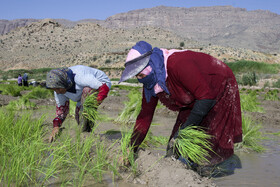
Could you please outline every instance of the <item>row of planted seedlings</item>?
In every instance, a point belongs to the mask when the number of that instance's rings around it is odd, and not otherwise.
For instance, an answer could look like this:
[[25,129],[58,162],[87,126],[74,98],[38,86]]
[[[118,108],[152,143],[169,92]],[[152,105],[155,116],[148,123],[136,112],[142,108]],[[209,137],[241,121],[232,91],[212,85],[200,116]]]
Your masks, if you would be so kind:
[[[53,183],[57,183],[61,185],[70,185],[81,186],[87,183],[101,182],[105,174],[112,176],[113,180],[120,178],[119,169],[120,163],[118,162],[119,158],[129,161],[130,167],[125,168],[135,176],[137,173],[137,164],[135,160],[132,148],[129,144],[132,126],[123,126],[121,132],[122,138],[114,142],[107,143],[101,139],[99,135],[93,132],[89,135],[85,137],[81,137],[81,129],[76,126],[75,131],[76,137],[70,136],[71,133],[64,132],[55,143],[50,144],[43,140],[45,136],[45,129],[43,125],[44,119],[32,119],[31,114],[25,113],[22,115],[11,111],[10,103],[7,107],[2,107],[0,112],[1,118],[0,124],[2,125],[0,136],[1,140],[1,154],[0,165],[1,169],[0,178],[2,184],[13,185],[23,185],[38,184],[43,185]],[[186,135],[193,135],[188,137],[182,132],[179,139],[189,142],[177,142],[182,154],[199,163],[208,155],[203,150],[207,149],[209,137],[200,129],[192,128],[194,129],[186,129]],[[261,126],[252,121],[251,117],[243,115],[243,142],[238,144],[237,148],[242,148],[246,147],[258,151],[262,151],[263,147],[258,143],[263,137],[260,131]],[[129,101],[125,103],[124,109],[115,122],[123,124],[133,124],[141,108],[141,94],[139,89],[126,87],[129,91]],[[241,101],[242,111],[250,110],[257,111],[263,110],[258,105],[255,94],[241,94]],[[148,146],[159,147],[167,144],[168,137],[158,136],[154,136],[149,132],[142,146],[146,147]],[[196,136],[199,143],[192,144]],[[19,109],[27,109],[20,106]],[[35,91],[40,93],[39,88]],[[202,150],[203,142],[205,147]]]
[[[37,107],[35,103],[29,100],[41,98],[53,97],[52,92],[43,88],[30,88],[30,92],[25,95],[21,96],[16,100],[10,102],[7,106],[1,107],[0,112],[0,123],[1,127],[0,132],[1,145],[0,150],[0,184],[10,186],[49,185],[47,184],[70,185],[81,186],[85,184],[92,184],[98,182],[102,182],[104,175],[108,175],[112,177],[112,182],[120,178],[119,168],[122,163],[118,162],[119,158],[129,159],[132,164],[134,159],[132,152],[123,151],[129,147],[130,133],[123,133],[123,138],[114,142],[109,142],[103,141],[99,134],[95,133],[96,125],[92,132],[86,136],[82,135],[80,126],[75,125],[73,137],[73,129],[64,128],[66,132],[61,133],[58,139],[54,143],[50,144],[46,141],[47,131],[45,116],[35,119],[32,114]],[[96,110],[90,110],[92,106],[86,104],[89,110],[85,109],[84,116],[90,119],[94,115],[94,119],[99,119]],[[132,174],[136,174],[136,165],[131,164],[131,169],[127,168]],[[10,88],[15,85],[10,85],[7,90],[18,89],[18,87]],[[91,96],[86,100],[95,100]],[[118,144],[118,148],[113,148]],[[10,93],[5,90],[4,93]],[[73,122],[73,119],[68,120]]]

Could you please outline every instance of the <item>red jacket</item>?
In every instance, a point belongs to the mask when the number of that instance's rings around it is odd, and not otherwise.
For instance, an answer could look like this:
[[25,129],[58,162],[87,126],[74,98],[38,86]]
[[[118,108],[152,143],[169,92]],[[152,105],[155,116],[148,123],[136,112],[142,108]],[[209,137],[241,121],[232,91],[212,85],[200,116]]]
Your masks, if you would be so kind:
[[131,140],[131,144],[134,144],[135,148],[137,149],[144,139],[150,127],[154,113],[158,100],[159,100],[168,108],[175,111],[179,111],[177,119],[170,137],[171,138],[178,129],[187,119],[195,101],[205,99],[212,99],[217,101],[215,105],[204,118],[200,125],[207,128],[207,132],[211,135],[213,135],[212,141],[213,147],[212,147],[216,154],[212,154],[210,160],[212,164],[218,163],[233,155],[234,143],[242,141],[242,126],[240,100],[238,86],[235,78],[230,68],[223,62],[207,54],[190,51],[186,51],[184,52],[176,52],[169,56],[167,63],[167,72],[168,76],[166,80],[166,84],[170,92],[170,96],[164,92],[158,93],[156,97],[152,97],[150,102],[148,104],[143,94],[142,101],[142,108],[139,115],[138,115]]

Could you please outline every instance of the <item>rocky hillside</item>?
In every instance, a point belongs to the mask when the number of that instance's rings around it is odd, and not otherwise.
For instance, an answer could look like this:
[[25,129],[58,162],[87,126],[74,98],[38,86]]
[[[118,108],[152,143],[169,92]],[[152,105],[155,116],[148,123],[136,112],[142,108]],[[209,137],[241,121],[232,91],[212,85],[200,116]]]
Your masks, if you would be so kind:
[[149,41],[153,45],[168,48],[177,48],[181,42],[186,43],[190,46],[198,47],[196,42],[189,41],[177,36],[173,33],[156,28],[148,27],[136,28],[131,30],[117,29],[112,29],[106,28],[94,23],[86,23],[78,24],[72,28],[68,28],[61,25],[53,20],[46,19],[39,22],[35,22],[24,27],[20,27],[4,35],[0,36],[0,64],[1,70],[16,69],[27,69],[47,67],[55,67],[68,66],[78,64],[82,64],[100,67],[118,67],[123,66],[124,60],[128,49],[138,41],[143,40]]
[[[183,38],[200,42],[205,45],[218,45],[227,47],[244,48],[273,54],[274,53],[280,53],[280,15],[263,10],[251,11],[241,8],[235,8],[231,6],[196,7],[190,8],[168,7],[161,6],[152,8],[135,10],[114,15],[102,21],[93,19],[81,20],[77,22],[73,22],[61,19],[56,21],[65,26],[69,27],[86,22],[90,22],[97,23],[102,26],[111,29],[132,29],[136,27],[157,27],[165,30],[170,31]],[[6,33],[9,29],[17,27],[16,20],[8,22],[6,19],[4,25],[0,19],[0,33]],[[25,22],[27,25],[29,22]],[[20,27],[22,24],[18,24]]]
[[185,39],[170,32],[154,27],[142,27],[131,29],[110,29],[95,23],[84,23],[78,24],[72,28],[66,27],[53,20],[46,19],[39,22],[34,22],[24,27],[20,27],[4,35],[0,36],[0,64],[1,70],[18,69],[28,69],[48,67],[59,67],[80,64],[97,67],[118,68],[123,66],[127,52],[137,41],[142,40],[150,42],[154,47],[169,48],[178,48],[183,47],[189,49],[208,53],[224,61],[233,61],[241,59],[274,63],[280,63],[280,57],[277,53],[273,55],[240,48],[229,48],[213,45],[203,45],[194,41]]
[[173,32],[183,37],[198,41],[207,44],[211,43],[217,45],[232,47],[244,48],[271,53],[276,52],[280,53],[280,15],[263,10],[249,11],[243,8],[235,8],[231,6],[198,7],[190,8],[168,7],[161,6],[155,8],[136,10],[125,13],[114,15],[105,20],[104,25],[108,27],[121,28],[133,28],[135,25],[140,26],[156,26]]

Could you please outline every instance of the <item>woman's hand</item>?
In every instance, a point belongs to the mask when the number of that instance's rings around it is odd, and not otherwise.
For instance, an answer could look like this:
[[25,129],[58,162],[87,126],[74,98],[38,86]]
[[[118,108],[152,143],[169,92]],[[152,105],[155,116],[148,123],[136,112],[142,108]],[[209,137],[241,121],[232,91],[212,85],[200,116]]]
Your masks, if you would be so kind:
[[49,138],[49,143],[53,143],[51,142],[55,141],[55,139],[59,132],[60,128],[58,127],[54,127]]

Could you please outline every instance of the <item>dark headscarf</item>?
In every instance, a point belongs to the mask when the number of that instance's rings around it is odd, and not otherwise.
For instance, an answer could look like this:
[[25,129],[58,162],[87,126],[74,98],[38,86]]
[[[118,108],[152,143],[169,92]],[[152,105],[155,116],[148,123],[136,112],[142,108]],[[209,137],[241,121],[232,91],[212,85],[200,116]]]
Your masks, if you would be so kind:
[[58,69],[54,69],[47,73],[46,83],[46,87],[49,88],[64,88],[69,92],[76,93],[75,86],[74,78],[75,74],[73,74],[72,70],[68,68],[56,68]]
[[[148,103],[150,100],[151,96],[156,96],[154,89],[154,86],[158,83],[161,88],[167,93],[169,94],[169,92],[166,86],[165,80],[166,78],[166,71],[164,65],[164,61],[163,52],[158,48],[154,48],[150,57],[150,58],[149,62],[147,66],[151,66],[152,70],[149,75],[142,79],[138,79],[139,83],[143,83],[144,87],[145,97]],[[133,49],[137,50],[141,55],[151,50],[152,46],[148,43],[144,41],[141,41],[136,43],[132,48]]]

